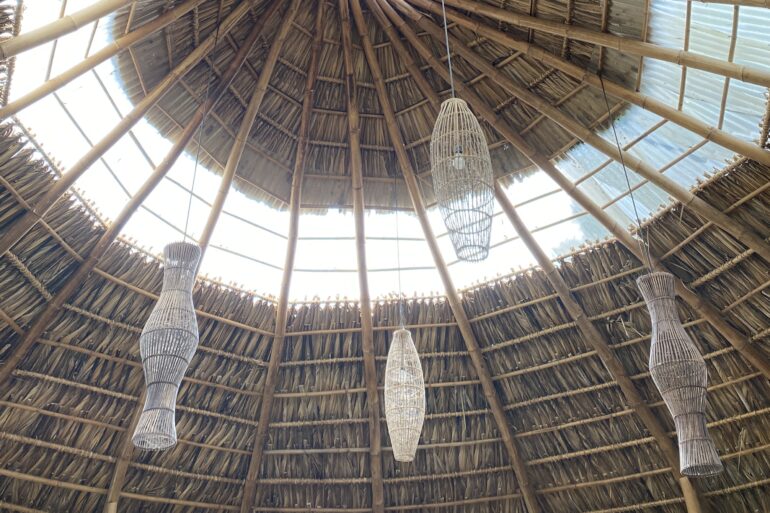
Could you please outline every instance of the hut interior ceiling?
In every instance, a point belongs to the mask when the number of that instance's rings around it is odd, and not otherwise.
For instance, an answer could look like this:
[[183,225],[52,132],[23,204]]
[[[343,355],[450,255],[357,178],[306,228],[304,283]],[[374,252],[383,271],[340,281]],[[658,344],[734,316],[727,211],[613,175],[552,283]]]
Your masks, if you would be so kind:
[[[440,0],[61,0],[58,10],[34,1],[0,0],[0,382],[0,511],[327,513],[443,512],[474,513],[770,512],[770,161],[768,88],[770,84],[770,5],[764,0],[445,0],[457,92],[481,123],[491,153],[496,198],[489,257],[482,265],[457,261],[437,211],[430,174],[430,139],[440,102],[449,97]],[[708,377],[706,420],[725,472],[692,481],[679,475],[675,426],[649,372],[651,320],[635,281],[644,271],[633,223],[639,215],[655,268],[676,275],[678,316],[706,362]],[[201,274],[192,291],[201,342],[179,388],[176,406],[177,445],[165,452],[135,451],[130,440],[146,395],[138,339],[163,287],[163,267],[158,256],[164,244],[188,235],[203,248]],[[416,455],[411,463],[395,462],[386,422],[384,394],[386,360],[401,309],[423,366],[426,412]]]

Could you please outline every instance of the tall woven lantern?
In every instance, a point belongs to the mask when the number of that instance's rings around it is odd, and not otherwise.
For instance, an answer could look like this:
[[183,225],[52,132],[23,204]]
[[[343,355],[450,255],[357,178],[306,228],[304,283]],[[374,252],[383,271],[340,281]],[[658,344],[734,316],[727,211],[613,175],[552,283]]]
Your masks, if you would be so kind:
[[467,261],[481,261],[488,257],[494,204],[494,181],[489,151],[485,137],[477,120],[464,100],[451,97],[443,102],[434,127],[430,144],[431,170],[435,194],[439,209],[458,258]]
[[722,471],[722,466],[713,441],[708,434],[705,414],[706,404],[707,370],[705,362],[694,343],[687,334],[678,317],[674,288],[674,276],[665,272],[654,272],[642,276],[636,281],[650,312],[652,324],[652,341],[649,365],[653,380],[674,419],[679,443],[680,471],[683,475],[696,477],[713,475]]
[[186,242],[176,242],[167,245],[164,250],[165,263],[163,285],[160,296],[140,336],[140,350],[147,388],[147,394],[143,410],[132,439],[136,447],[147,450],[163,450],[176,445],[175,407],[178,390],[184,375],[197,347],[199,338],[197,322],[193,302],[192,291],[201,251],[197,245]]
[[386,421],[395,460],[401,462],[411,462],[414,458],[420,437],[426,409],[424,379],[420,359],[409,331],[402,328],[395,331],[388,354],[385,375],[385,388],[384,392]]

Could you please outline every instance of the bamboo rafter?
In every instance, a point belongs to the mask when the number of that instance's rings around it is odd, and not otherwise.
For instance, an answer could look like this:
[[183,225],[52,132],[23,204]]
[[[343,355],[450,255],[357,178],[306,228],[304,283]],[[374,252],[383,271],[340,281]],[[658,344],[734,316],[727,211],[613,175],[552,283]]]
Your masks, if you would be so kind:
[[[291,187],[289,232],[281,288],[276,312],[275,331],[266,380],[264,385],[257,429],[246,478],[240,512],[247,513],[253,509],[258,474],[264,450],[265,441],[272,411],[273,399],[278,378],[279,365],[285,336],[288,306],[288,297],[294,265],[298,234],[299,218],[309,125],[309,116],[313,101],[313,84],[318,72],[318,62],[321,45],[322,32],[320,28],[323,17],[323,4],[319,3],[317,14],[310,68],[305,84],[300,131],[300,139],[297,149]],[[289,25],[293,20],[298,5],[296,1],[291,5],[292,12],[285,18],[261,76],[268,77],[261,82],[264,91],[269,81],[273,66],[278,58],[283,41],[279,43],[278,39],[281,35],[285,38]]]

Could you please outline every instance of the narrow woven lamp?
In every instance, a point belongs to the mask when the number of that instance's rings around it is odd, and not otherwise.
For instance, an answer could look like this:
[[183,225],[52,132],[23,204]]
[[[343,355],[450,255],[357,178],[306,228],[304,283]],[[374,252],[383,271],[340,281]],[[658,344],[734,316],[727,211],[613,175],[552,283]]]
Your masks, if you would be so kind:
[[679,444],[680,472],[684,475],[693,477],[715,475],[723,469],[713,441],[708,433],[705,414],[706,404],[707,370],[705,362],[694,343],[687,334],[678,317],[674,288],[674,276],[665,272],[654,272],[642,276],[636,281],[650,312],[652,324],[652,341],[649,366],[653,380],[674,419]]
[[193,304],[192,291],[201,251],[197,245],[185,242],[167,244],[164,250],[165,263],[163,285],[160,296],[140,336],[140,350],[147,388],[145,404],[132,439],[136,447],[147,450],[163,450],[174,446],[177,441],[175,422],[175,407],[178,390],[189,363],[197,348],[199,337],[196,316]]
[[451,98],[443,102],[434,127],[430,144],[431,170],[435,195],[443,219],[458,258],[467,261],[481,261],[488,257],[494,204],[494,181],[489,151],[485,137],[477,120],[464,100]]
[[420,436],[426,410],[424,379],[420,359],[409,331],[402,328],[395,331],[388,354],[385,375],[385,388],[384,392],[386,421],[395,460],[401,462],[410,462],[414,459]]

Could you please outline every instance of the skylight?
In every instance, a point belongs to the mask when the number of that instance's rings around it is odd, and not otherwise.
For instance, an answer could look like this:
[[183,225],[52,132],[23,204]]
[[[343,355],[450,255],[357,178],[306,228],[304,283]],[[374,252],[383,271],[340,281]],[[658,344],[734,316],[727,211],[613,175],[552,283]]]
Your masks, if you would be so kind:
[[[20,122],[31,129],[48,154],[61,162],[64,173],[133,107],[119,84],[114,63],[110,60],[18,114]],[[288,227],[288,213],[263,205],[235,190],[230,192],[201,269],[204,274],[266,294],[279,293]],[[756,142],[766,103],[766,89],[692,69],[683,74],[680,67],[646,58],[642,63],[641,91],[744,139]],[[192,202],[189,196],[196,156],[185,153],[121,233],[157,255],[166,243],[182,239],[186,228],[193,240],[200,235],[220,181],[218,170],[197,168]],[[351,212],[330,211],[324,215],[306,213],[301,216],[296,265],[290,298],[358,297],[353,220]],[[404,293],[441,293],[442,287],[416,217],[406,213],[367,212],[366,220],[369,281],[373,297],[398,291],[398,265]],[[733,157],[728,151],[633,105],[615,119],[622,145],[627,145],[632,153],[688,187]],[[143,119],[77,182],[77,187],[109,223],[172,145]],[[541,245],[555,258],[582,244],[606,237],[609,233],[543,174],[536,172],[514,182],[506,192]],[[733,5],[692,3],[689,49],[739,63],[770,69],[770,43],[765,32],[770,23],[770,9],[741,8],[739,20]],[[11,101],[107,44],[111,37],[105,20],[18,56],[11,91]],[[586,193],[625,226],[632,224],[633,212],[622,167],[590,147],[580,143],[554,162]],[[457,262],[437,211],[431,211],[431,222],[456,285],[462,288],[535,263],[498,207],[495,216],[490,257],[477,264]],[[686,1],[652,0],[649,40],[662,45],[684,45]],[[670,201],[667,195],[629,170],[629,179],[643,218]],[[60,13],[50,2],[26,2],[22,30],[26,31],[54,20]],[[82,9],[90,0],[68,0],[66,13]],[[606,121],[597,129],[609,141],[613,137]],[[736,31],[735,46],[730,45],[732,23]]]

